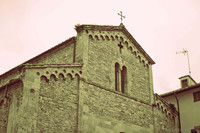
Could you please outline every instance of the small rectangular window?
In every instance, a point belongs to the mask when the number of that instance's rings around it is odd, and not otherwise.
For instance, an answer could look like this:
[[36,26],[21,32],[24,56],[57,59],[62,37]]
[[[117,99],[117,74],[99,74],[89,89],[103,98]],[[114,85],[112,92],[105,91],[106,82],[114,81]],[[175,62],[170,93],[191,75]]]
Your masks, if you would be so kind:
[[194,92],[193,95],[194,98],[194,102],[200,101],[200,91],[198,92]]
[[182,83],[182,88],[188,87],[188,80],[186,79],[181,81]]

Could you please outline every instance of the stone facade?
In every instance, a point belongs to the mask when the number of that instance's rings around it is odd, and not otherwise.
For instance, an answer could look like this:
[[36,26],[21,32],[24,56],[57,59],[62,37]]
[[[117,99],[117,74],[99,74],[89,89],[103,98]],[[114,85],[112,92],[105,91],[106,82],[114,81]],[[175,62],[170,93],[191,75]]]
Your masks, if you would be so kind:
[[[19,108],[21,104],[22,98],[22,90],[23,86],[22,82],[18,81],[18,82],[13,83],[1,89],[0,94],[0,127],[0,131],[3,133],[7,131],[7,126],[11,126],[14,127],[12,131],[13,132],[17,131],[16,130],[20,125],[17,124],[17,122],[20,118],[15,116],[19,113]],[[9,121],[9,125],[8,123]]]
[[170,133],[175,133],[179,131],[178,128],[178,112],[176,110],[175,106],[173,105],[168,104],[166,101],[157,94],[155,94],[155,100],[156,108],[154,108],[155,127],[157,132],[160,133],[167,133],[172,132]]
[[175,110],[167,109],[167,116],[165,111],[162,111],[158,108],[157,103],[165,105],[162,107],[169,108],[168,104],[153,94],[152,65],[155,63],[136,41],[122,24],[118,26],[76,25],[77,36],[69,39],[58,45],[0,76],[0,113],[3,114],[0,118],[0,132],[5,132],[14,133],[19,132],[52,133],[57,132],[61,133],[68,132],[95,133],[133,133],[161,133],[165,128],[167,133],[173,131],[177,128],[175,119],[177,114]]

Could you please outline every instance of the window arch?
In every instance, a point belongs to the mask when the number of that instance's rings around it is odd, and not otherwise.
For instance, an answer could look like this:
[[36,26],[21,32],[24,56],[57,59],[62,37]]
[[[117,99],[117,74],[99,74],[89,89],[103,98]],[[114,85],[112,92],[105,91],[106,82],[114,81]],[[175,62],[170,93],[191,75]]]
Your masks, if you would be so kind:
[[115,90],[118,91],[119,91],[119,78],[120,70],[119,72],[120,68],[119,70],[119,64],[117,63],[115,63]]
[[127,88],[127,69],[124,65],[122,68],[121,75],[121,92],[124,93],[125,93],[125,91]]
[[124,66],[121,68],[119,64],[120,63],[115,63],[115,91],[120,91],[122,93],[126,93],[127,89],[127,70],[126,66]]

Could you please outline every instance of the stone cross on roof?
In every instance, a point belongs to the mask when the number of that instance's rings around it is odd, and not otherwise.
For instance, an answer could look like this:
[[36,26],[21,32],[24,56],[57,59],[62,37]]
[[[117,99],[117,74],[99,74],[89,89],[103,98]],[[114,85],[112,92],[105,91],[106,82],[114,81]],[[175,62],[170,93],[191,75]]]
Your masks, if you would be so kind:
[[121,24],[124,17],[125,20],[125,16],[122,15],[122,11],[119,11],[121,12],[117,14],[120,16],[121,16]]

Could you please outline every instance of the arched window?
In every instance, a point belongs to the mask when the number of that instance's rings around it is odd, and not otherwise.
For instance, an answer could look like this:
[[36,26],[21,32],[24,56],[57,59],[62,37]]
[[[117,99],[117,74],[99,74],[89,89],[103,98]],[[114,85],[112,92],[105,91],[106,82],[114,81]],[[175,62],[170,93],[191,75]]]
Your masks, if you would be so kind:
[[127,88],[127,69],[124,65],[122,68],[121,75],[121,92],[124,93],[125,93],[125,91]]
[[120,73],[119,68],[119,64],[117,63],[115,63],[115,90],[118,91],[119,91],[119,75]]

